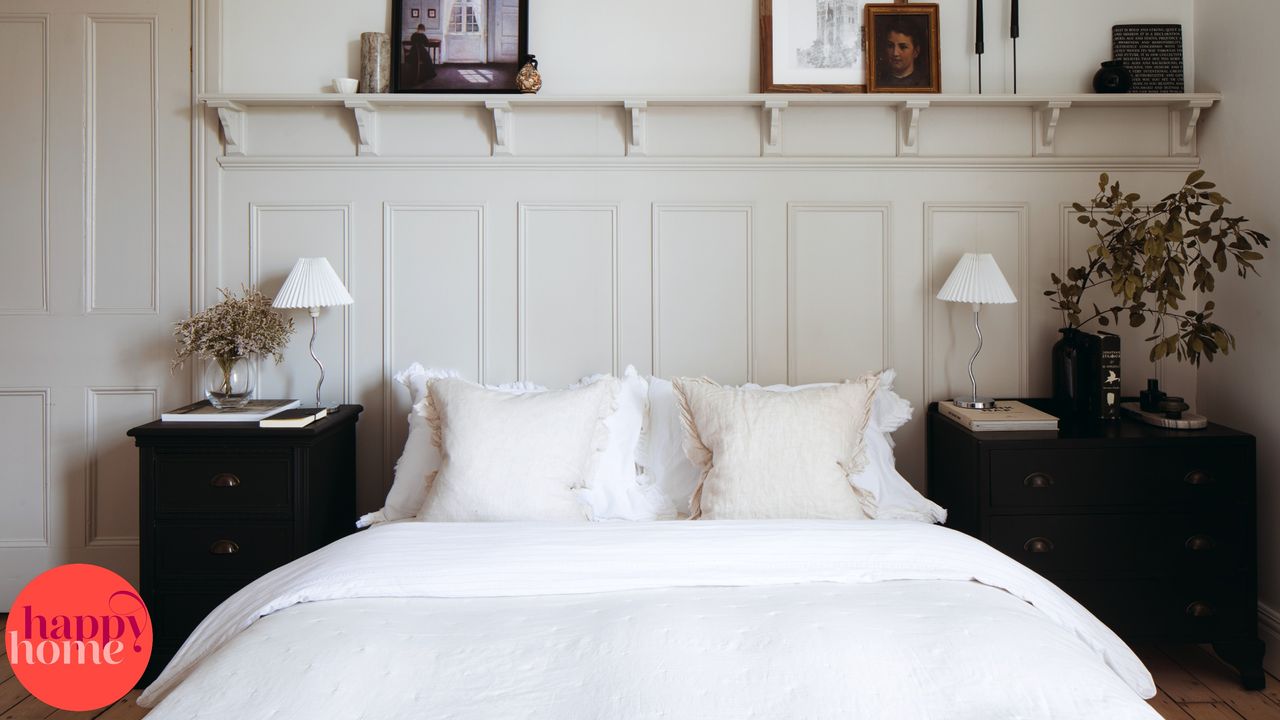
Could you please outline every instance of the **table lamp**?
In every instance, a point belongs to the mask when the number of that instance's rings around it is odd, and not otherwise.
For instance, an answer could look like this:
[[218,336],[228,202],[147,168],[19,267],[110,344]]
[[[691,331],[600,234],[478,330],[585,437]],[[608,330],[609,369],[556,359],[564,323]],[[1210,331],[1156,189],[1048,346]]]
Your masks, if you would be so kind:
[[316,407],[321,407],[321,388],[324,378],[324,367],[315,351],[317,321],[321,307],[352,305],[353,300],[340,279],[325,257],[298,259],[272,303],[273,307],[283,309],[293,309],[308,308],[311,317],[312,333],[309,348],[311,356],[319,368],[319,377],[316,388]]
[[965,253],[960,260],[937,295],[938,299],[949,302],[968,303],[972,305],[975,331],[977,335],[977,345],[969,361],[968,372],[973,394],[968,398],[954,398],[953,404],[962,408],[987,409],[996,406],[993,398],[978,396],[976,378],[972,367],[982,347],[982,335],[979,323],[979,311],[982,304],[1009,304],[1018,302],[992,255],[988,253]]

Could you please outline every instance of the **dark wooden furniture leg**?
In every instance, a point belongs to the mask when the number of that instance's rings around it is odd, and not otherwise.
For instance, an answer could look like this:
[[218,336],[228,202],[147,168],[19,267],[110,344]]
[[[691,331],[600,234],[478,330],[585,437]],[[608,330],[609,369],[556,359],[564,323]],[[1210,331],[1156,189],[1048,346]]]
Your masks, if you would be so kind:
[[1262,690],[1265,686],[1265,674],[1262,663],[1266,645],[1257,637],[1249,639],[1213,641],[1212,646],[1219,657],[1239,672],[1243,687],[1247,690]]

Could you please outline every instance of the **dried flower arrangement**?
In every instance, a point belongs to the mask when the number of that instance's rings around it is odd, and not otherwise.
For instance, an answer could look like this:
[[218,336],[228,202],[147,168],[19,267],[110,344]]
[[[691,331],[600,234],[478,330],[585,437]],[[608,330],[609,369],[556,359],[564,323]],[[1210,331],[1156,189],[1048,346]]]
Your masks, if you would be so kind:
[[[1149,355],[1152,362],[1167,356],[1199,366],[1202,357],[1212,362],[1216,353],[1227,354],[1235,345],[1235,337],[1212,320],[1214,302],[1205,302],[1202,310],[1181,310],[1179,303],[1187,299],[1183,289],[1188,278],[1194,291],[1211,294],[1215,285],[1215,273],[1226,272],[1233,263],[1241,279],[1257,272],[1253,264],[1264,256],[1257,250],[1268,247],[1269,237],[1245,226],[1248,219],[1224,214],[1230,201],[1215,190],[1215,184],[1203,179],[1205,171],[1197,170],[1188,176],[1181,189],[1147,208],[1139,204],[1141,197],[1137,193],[1126,194],[1104,173],[1099,177],[1099,191],[1089,205],[1073,204],[1077,220],[1095,231],[1099,241],[1088,249],[1086,265],[1068,268],[1065,280],[1052,273],[1052,287],[1043,293],[1063,313],[1066,324],[1074,329],[1095,320],[1102,326],[1119,323],[1122,313],[1131,327],[1142,327],[1150,317],[1154,322],[1153,334],[1145,339],[1153,344]],[[1099,285],[1107,286],[1118,302],[1109,308],[1093,305],[1091,314],[1080,305],[1085,291]]]
[[174,334],[179,343],[173,368],[180,367],[188,358],[197,357],[216,361],[221,368],[225,377],[229,378],[232,367],[236,361],[253,355],[272,356],[277,364],[283,361],[283,349],[294,331],[293,320],[284,318],[272,309],[271,300],[255,289],[243,288],[243,298],[226,289],[218,288],[223,297],[220,302],[175,325]]

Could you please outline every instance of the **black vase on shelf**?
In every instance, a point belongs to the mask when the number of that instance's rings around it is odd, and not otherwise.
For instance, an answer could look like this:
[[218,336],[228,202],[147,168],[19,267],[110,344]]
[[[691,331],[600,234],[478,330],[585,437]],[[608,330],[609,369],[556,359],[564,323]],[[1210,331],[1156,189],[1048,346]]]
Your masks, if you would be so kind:
[[1102,61],[1101,66],[1093,78],[1093,87],[1095,92],[1100,94],[1117,93],[1128,93],[1132,88],[1132,75],[1120,60]]
[[1052,347],[1052,370],[1054,406],[1059,417],[1065,420],[1084,420],[1098,417],[1101,380],[1097,358],[1100,351],[1098,337],[1070,326],[1059,330],[1063,337]]

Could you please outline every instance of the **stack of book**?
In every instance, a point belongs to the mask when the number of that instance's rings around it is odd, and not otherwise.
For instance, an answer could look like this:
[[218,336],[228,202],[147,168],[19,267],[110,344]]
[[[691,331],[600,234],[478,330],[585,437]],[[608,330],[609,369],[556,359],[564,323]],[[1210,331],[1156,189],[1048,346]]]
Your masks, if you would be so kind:
[[282,412],[299,407],[300,400],[276,399],[250,400],[241,408],[223,409],[215,407],[207,400],[194,403],[162,414],[160,419],[165,422],[257,422]]
[[988,431],[1041,431],[1058,429],[1058,418],[1017,401],[996,401],[995,407],[988,409],[971,409],[959,407],[948,401],[939,401],[938,406],[939,412],[970,430],[977,432]]

